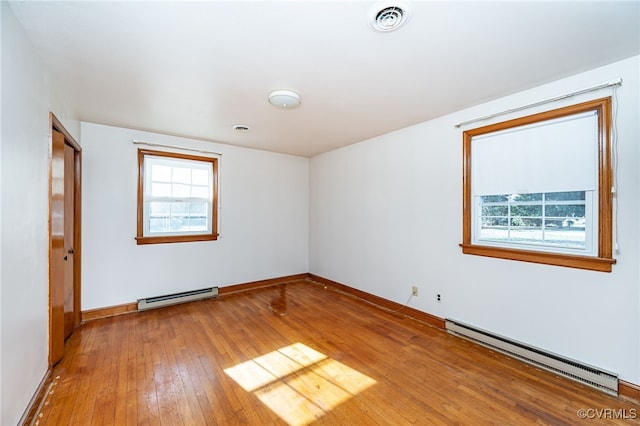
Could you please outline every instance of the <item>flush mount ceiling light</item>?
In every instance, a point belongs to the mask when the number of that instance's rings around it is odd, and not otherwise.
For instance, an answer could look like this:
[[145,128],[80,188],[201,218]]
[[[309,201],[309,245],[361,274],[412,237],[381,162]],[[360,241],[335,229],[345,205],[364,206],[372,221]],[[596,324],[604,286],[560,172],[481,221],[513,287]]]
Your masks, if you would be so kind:
[[398,2],[383,2],[375,5],[371,10],[369,18],[369,25],[375,30],[381,32],[387,32],[395,30],[407,22],[410,16],[410,9],[406,4]]
[[269,94],[268,101],[273,105],[282,108],[293,108],[299,105],[301,100],[298,94],[290,90],[275,90]]

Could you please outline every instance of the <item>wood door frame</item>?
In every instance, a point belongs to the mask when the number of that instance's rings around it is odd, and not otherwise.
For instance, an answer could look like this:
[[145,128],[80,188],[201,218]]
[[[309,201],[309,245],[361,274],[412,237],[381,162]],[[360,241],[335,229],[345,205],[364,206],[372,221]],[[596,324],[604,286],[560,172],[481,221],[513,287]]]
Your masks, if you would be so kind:
[[74,233],[73,237],[74,245],[74,271],[73,294],[74,299],[73,316],[73,321],[74,327],[77,327],[81,321],[81,226],[81,191],[82,151],[81,147],[73,137],[64,127],[58,118],[51,112],[49,114],[49,142],[50,146],[49,163],[49,238],[48,258],[49,264],[49,321],[49,368],[54,367],[51,357],[53,342],[51,336],[52,310],[52,302],[51,298],[52,282],[51,270],[52,258],[52,204],[52,192],[51,188],[52,178],[52,169],[51,164],[53,153],[53,130],[63,134],[65,139],[65,144],[71,147],[75,151],[74,160],[74,167],[75,171],[74,175]]

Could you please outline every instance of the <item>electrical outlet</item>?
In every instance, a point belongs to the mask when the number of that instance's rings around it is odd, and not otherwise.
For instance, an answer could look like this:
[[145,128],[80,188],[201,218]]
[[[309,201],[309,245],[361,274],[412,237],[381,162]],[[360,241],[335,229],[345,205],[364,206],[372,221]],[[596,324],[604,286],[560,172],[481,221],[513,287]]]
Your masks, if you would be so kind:
[[437,294],[436,297],[437,302],[441,302],[442,301],[441,296],[440,294]]
[[412,296],[416,296],[417,298],[418,294],[418,287],[416,286],[412,286]]

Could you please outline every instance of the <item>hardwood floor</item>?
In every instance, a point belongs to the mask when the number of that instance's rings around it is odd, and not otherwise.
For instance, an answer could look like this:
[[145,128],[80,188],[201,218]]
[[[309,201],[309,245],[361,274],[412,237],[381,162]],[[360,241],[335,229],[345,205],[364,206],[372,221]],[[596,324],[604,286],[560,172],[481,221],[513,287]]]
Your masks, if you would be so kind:
[[[640,424],[640,404],[620,399],[538,369],[450,335],[441,330],[377,308],[305,279],[287,284],[177,306],[91,321],[83,325],[68,339],[65,359],[53,369],[53,383],[33,424],[42,425],[248,425],[311,424],[326,425],[493,424],[532,424],[569,425],[578,424]],[[580,420],[580,413],[590,418]]]

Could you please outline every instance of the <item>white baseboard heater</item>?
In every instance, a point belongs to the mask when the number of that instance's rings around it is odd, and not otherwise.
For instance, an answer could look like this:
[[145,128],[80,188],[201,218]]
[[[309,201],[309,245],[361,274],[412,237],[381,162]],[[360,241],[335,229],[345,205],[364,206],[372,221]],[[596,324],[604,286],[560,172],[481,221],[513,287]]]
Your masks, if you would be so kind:
[[587,385],[616,396],[618,395],[618,376],[613,373],[530,346],[453,320],[447,319],[445,323],[446,329],[449,333],[472,341],[487,347],[501,352],[512,357]]
[[218,293],[218,287],[211,287],[202,289],[166,295],[147,298],[142,299],[138,299],[138,311],[142,311],[181,303],[217,297]]

